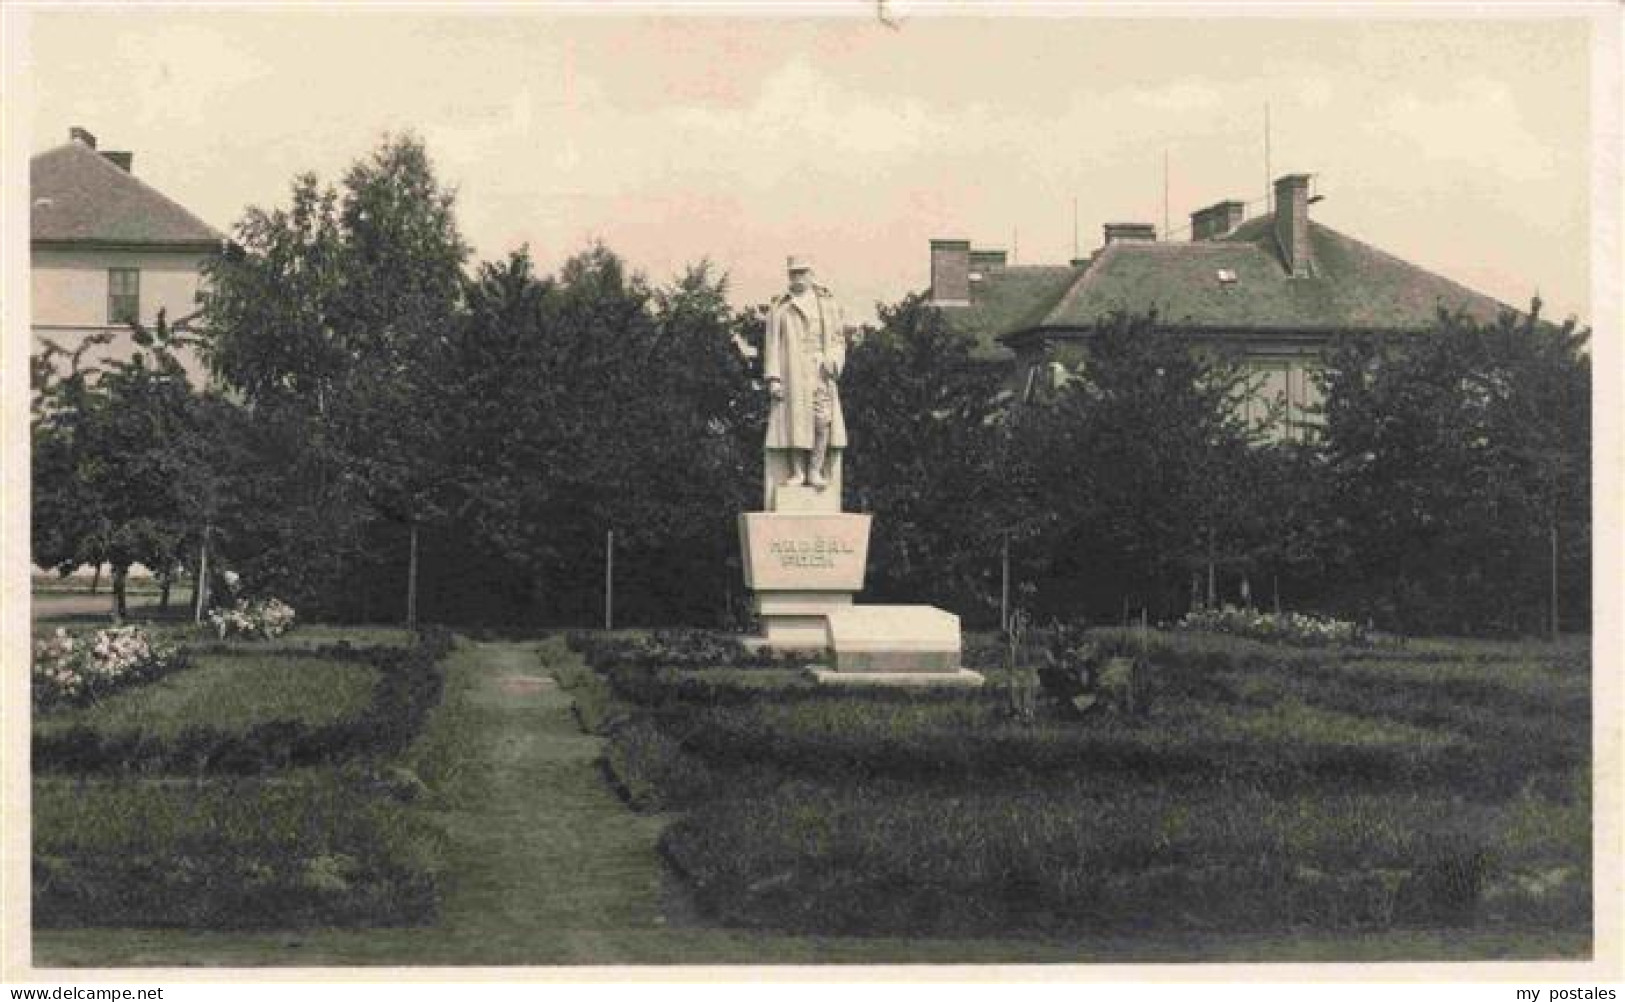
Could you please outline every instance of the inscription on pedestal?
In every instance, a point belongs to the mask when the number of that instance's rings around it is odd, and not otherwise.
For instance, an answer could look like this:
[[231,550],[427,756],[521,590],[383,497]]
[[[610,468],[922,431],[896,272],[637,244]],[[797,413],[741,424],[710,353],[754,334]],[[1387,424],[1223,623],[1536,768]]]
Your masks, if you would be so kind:
[[855,592],[862,589],[871,516],[858,514],[832,514],[808,512],[775,512],[771,513],[747,513],[740,516],[740,531],[747,587],[757,592],[774,590]]

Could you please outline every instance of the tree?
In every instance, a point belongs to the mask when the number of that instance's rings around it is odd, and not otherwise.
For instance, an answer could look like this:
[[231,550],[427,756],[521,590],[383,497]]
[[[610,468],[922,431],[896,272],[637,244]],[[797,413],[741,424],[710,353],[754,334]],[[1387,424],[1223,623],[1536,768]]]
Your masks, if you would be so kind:
[[1326,446],[1336,502],[1333,512],[1341,545],[1340,572],[1354,587],[1348,601],[1379,620],[1407,630],[1514,633],[1550,629],[1554,581],[1579,622],[1589,604],[1589,453],[1590,361],[1584,350],[1588,332],[1542,322],[1537,301],[1526,317],[1508,313],[1491,325],[1441,312],[1435,330],[1401,343],[1360,337],[1337,346],[1327,370]]
[[36,392],[33,430],[33,555],[36,562],[64,573],[83,563],[107,564],[111,567],[115,614],[122,619],[128,613],[126,585],[129,568],[139,562],[156,571],[164,585],[166,606],[169,576],[182,556],[200,513],[194,491],[207,461],[198,448],[197,398],[174,351],[181,342],[161,311],[154,329],[133,325],[134,353],[101,369],[82,367],[77,353],[61,377],[54,376],[54,353],[48,350],[36,370]]
[[500,264],[484,264],[467,290],[468,313],[440,359],[440,413],[454,415],[456,522],[470,530],[463,546],[504,570],[505,592],[534,618],[577,623],[596,620],[604,534],[613,528],[618,548],[638,556],[623,563],[616,590],[621,622],[715,621],[738,577],[733,513],[743,509],[756,476],[746,442],[759,453],[760,408],[734,340],[737,320],[727,308],[725,280],[702,261],[666,288],[655,289],[601,245],[569,259],[556,277],[538,277],[524,249]]
[[1254,438],[1233,403],[1247,388],[1249,376],[1236,361],[1157,325],[1156,318],[1120,315],[1099,323],[1082,354],[1062,360],[1071,363],[1069,378],[1023,413],[1016,440],[1028,493],[1023,499],[1030,522],[1041,527],[1026,572],[1037,580],[1044,610],[1058,616],[1118,617],[1137,607],[1160,619],[1186,607],[1194,590],[1197,602],[1215,598],[1218,571],[1242,572],[1255,557],[1257,515],[1250,479],[1256,463]]
[[[415,551],[420,526],[441,516],[443,442],[440,419],[423,408],[441,343],[458,321],[466,246],[455,228],[454,194],[440,187],[421,141],[409,136],[389,137],[345,175],[342,192],[320,186],[312,174],[296,178],[288,210],[249,210],[237,227],[238,250],[212,266],[204,316],[213,367],[254,412],[256,446],[288,462],[257,520],[233,528],[240,557],[264,586],[273,584],[331,614],[366,615],[369,596],[352,586],[394,560],[380,545],[383,524],[393,524]],[[415,619],[416,565],[410,562],[405,576],[408,619]]]
[[1002,422],[1006,413],[1001,366],[976,357],[973,339],[950,330],[940,311],[916,294],[879,309],[880,325],[850,350],[841,393],[853,445],[847,465],[848,509],[874,512],[867,590],[878,598],[942,603],[984,621],[991,621],[999,606],[998,554],[1016,509],[1008,480],[1001,476]]

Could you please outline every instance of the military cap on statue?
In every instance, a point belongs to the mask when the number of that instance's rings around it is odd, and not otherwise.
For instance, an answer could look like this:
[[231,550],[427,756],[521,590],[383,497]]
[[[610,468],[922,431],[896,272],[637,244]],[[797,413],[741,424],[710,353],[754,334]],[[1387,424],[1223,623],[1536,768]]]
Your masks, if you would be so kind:
[[787,259],[787,271],[792,272],[812,270],[813,266],[810,259],[801,255],[790,255]]

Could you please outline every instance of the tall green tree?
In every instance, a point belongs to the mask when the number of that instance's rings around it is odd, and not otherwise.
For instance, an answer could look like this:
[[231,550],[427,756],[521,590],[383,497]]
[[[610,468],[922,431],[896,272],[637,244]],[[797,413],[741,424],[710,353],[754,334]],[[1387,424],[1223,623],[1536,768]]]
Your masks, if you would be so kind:
[[238,554],[260,580],[337,615],[365,615],[367,594],[346,585],[386,570],[400,570],[397,608],[415,614],[416,564],[396,557],[399,551],[415,552],[419,527],[444,515],[442,460],[448,449],[438,418],[423,407],[441,342],[458,321],[466,246],[455,227],[455,194],[439,185],[422,142],[409,135],[388,138],[347,172],[341,189],[325,188],[310,174],[295,179],[288,209],[250,209],[237,227],[238,250],[212,267],[204,314],[214,368],[254,411],[258,447],[288,462],[259,519],[235,528]]
[[32,438],[33,455],[32,544],[34,561],[65,573],[82,564],[110,565],[115,614],[122,619],[128,612],[126,583],[131,566],[140,562],[155,572],[164,586],[166,605],[169,580],[203,514],[197,487],[206,480],[208,458],[200,440],[199,402],[176,352],[181,340],[161,312],[153,329],[134,325],[132,354],[97,367],[81,366],[78,354],[60,374],[50,351],[36,368],[36,392]]
[[1113,619],[1144,608],[1154,619],[1171,616],[1215,593],[1218,575],[1246,570],[1258,538],[1248,519],[1256,500],[1251,487],[1256,439],[1234,405],[1250,379],[1242,365],[1157,324],[1155,316],[1118,316],[1098,324],[1084,352],[1072,357],[1068,379],[1027,408],[1015,437],[1030,488],[1025,498],[1031,522],[1042,527],[1024,560],[1027,574],[1036,579],[1043,611],[1055,615]]
[[874,512],[867,592],[883,599],[939,602],[981,622],[993,622],[999,607],[1001,546],[1017,512],[1013,481],[1001,474],[1003,424],[1008,397],[1002,393],[1003,366],[978,358],[972,338],[952,331],[940,311],[916,294],[878,309],[879,325],[850,350],[841,389],[843,408],[853,444],[845,469],[849,509]]
[[598,620],[606,538],[612,530],[623,559],[616,563],[618,622],[715,622],[738,589],[733,514],[743,508],[759,471],[748,469],[746,443],[760,436],[760,410],[734,339],[737,320],[727,306],[725,279],[701,262],[665,288],[654,288],[605,247],[593,247],[567,261],[556,276],[539,277],[526,250],[482,266],[467,292],[468,316],[449,343],[439,368],[441,393],[456,395],[434,410],[455,415],[456,522],[470,528],[469,551],[484,554],[507,582],[502,590],[534,618],[575,624]]
[[1553,588],[1575,623],[1585,623],[1589,604],[1590,370],[1585,331],[1540,321],[1538,300],[1527,315],[1504,314],[1496,323],[1481,324],[1460,315],[1440,314],[1435,330],[1407,341],[1351,339],[1334,351],[1327,371],[1326,450],[1335,487],[1332,514],[1341,543],[1339,574],[1351,585],[1349,602],[1387,624],[1413,631],[1484,632],[1545,632],[1551,628]]

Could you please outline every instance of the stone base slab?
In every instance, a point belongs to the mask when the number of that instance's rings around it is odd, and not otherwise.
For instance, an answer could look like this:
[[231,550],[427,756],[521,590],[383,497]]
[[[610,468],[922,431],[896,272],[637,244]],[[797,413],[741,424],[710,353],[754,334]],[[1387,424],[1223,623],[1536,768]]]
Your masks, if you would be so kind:
[[819,684],[849,686],[955,687],[971,688],[983,686],[985,679],[980,673],[966,669],[948,672],[909,671],[895,672],[873,671],[839,671],[809,667],[807,671]]
[[908,673],[955,674],[961,669],[962,644],[959,617],[931,606],[874,606],[843,607],[829,613],[826,618],[834,670],[843,673]]

